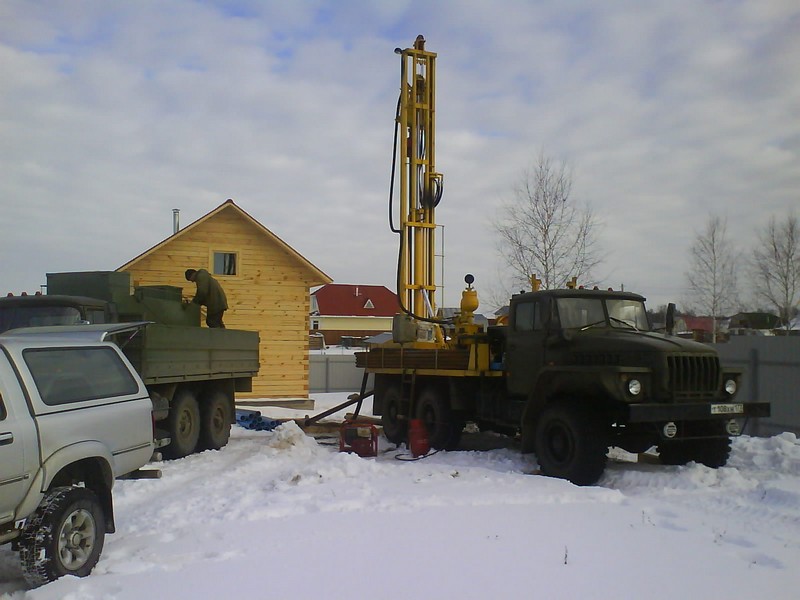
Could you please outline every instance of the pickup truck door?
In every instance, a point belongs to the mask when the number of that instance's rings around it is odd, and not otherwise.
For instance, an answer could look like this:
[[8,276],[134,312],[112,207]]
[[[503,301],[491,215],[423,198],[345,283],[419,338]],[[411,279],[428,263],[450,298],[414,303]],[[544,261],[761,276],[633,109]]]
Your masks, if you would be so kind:
[[38,463],[37,445],[35,427],[29,412],[22,389],[6,355],[0,349],[0,524],[14,520],[16,508],[30,486],[32,470]]
[[527,396],[532,390],[535,382],[544,364],[546,331],[543,324],[542,313],[544,303],[538,300],[518,302],[512,307],[512,311],[507,339],[505,362],[506,362],[508,392],[513,395]]

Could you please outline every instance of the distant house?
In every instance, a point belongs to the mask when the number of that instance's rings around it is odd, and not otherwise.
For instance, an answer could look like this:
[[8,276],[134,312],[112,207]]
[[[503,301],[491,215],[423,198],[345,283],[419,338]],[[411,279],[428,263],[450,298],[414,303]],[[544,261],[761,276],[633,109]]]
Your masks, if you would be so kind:
[[326,345],[338,345],[352,340],[371,336],[392,330],[392,319],[400,310],[397,295],[384,286],[327,283],[311,294],[310,327],[310,334],[323,334]]
[[[688,316],[679,316],[675,318],[675,333],[682,337],[691,338],[697,341],[704,342],[711,342],[713,338],[714,318],[709,316]],[[717,318],[717,337],[721,334],[727,335],[729,319],[725,318]]]
[[780,318],[774,314],[762,312],[740,312],[730,318],[730,328],[735,329],[771,330],[781,326]]
[[226,327],[258,331],[260,335],[260,373],[253,383],[253,392],[241,395],[247,397],[308,397],[308,366],[310,288],[332,281],[328,276],[230,200],[223,204],[117,269],[131,273],[134,285],[168,285],[181,287],[185,298],[194,297],[195,285],[185,280],[184,273],[187,268],[206,269],[219,280],[226,292],[229,308],[224,317]]

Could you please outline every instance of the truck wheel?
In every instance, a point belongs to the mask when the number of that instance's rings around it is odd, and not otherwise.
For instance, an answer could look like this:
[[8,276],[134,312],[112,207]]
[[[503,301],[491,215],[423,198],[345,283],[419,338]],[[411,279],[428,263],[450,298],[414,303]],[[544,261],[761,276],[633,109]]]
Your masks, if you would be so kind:
[[712,468],[718,468],[724,466],[727,462],[730,455],[731,448],[730,437],[723,438],[715,438],[697,441],[697,448],[694,460]]
[[383,412],[381,416],[381,423],[384,434],[390,442],[399,445],[407,440],[407,428],[408,422],[403,413],[403,406],[401,393],[399,388],[395,386],[391,386],[386,389],[383,398]]
[[667,442],[658,445],[659,459],[662,464],[669,465],[684,465],[691,461],[701,463],[712,468],[719,468],[726,464],[730,454],[730,437],[714,438],[700,440],[694,440]]
[[231,404],[229,399],[223,392],[217,391],[205,398],[200,407],[200,431],[199,444],[201,448],[206,449],[218,450],[228,444],[231,428]]
[[82,577],[89,575],[99,559],[104,544],[105,520],[102,507],[96,495],[90,489],[79,487],[58,487],[49,492],[26,525],[19,542],[21,564],[26,582],[33,587],[43,585],[67,574]]
[[460,421],[454,419],[447,399],[437,387],[427,387],[422,391],[417,400],[416,416],[423,421],[427,432],[430,446],[436,449],[457,449],[463,429],[463,424],[459,427]]
[[200,417],[198,404],[193,392],[184,389],[177,392],[171,403],[168,421],[168,429],[171,439],[171,443],[164,448],[163,453],[166,458],[173,459],[181,458],[194,452],[198,442],[200,431]]
[[685,441],[674,441],[670,442],[665,442],[657,446],[660,464],[669,465],[684,465],[693,460],[692,453],[691,442]]
[[591,485],[597,482],[604,471],[607,462],[608,442],[602,417],[596,412],[581,404],[556,404],[546,407],[538,419],[534,444],[536,456],[543,474],[568,480],[577,485]]

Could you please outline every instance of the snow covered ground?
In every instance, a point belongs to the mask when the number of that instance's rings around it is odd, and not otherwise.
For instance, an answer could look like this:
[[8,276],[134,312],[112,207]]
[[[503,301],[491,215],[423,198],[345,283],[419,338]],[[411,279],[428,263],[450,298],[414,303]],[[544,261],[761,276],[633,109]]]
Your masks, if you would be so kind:
[[[377,459],[339,453],[333,439],[312,439],[291,422],[270,433],[235,428],[228,447],[156,465],[164,471],[161,480],[119,481],[114,490],[118,533],[108,536],[102,558],[90,578],[65,578],[35,590],[25,591],[18,565],[8,546],[0,547],[0,597],[33,600],[218,598],[437,599],[536,598],[647,599],[676,598],[779,599],[800,597],[800,445],[794,434],[736,440],[728,467],[716,470],[693,464],[681,468],[614,459],[597,487],[578,488],[567,482],[535,475],[535,457],[523,456],[504,439],[480,434],[465,437],[465,446],[494,445],[495,450],[442,452],[411,463],[394,459],[404,453],[382,439]],[[343,401],[347,394],[317,394],[317,412]],[[272,418],[301,415],[285,409],[260,409]]]

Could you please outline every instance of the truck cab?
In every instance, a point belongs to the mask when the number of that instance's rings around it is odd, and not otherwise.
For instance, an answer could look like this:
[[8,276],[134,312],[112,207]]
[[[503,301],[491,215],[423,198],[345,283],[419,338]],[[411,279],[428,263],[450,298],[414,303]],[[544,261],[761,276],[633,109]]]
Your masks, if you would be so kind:
[[36,294],[34,295],[11,296],[0,298],[0,333],[16,328],[63,325],[94,324],[111,323],[117,320],[109,303],[101,300],[81,296],[51,295]]
[[[642,295],[608,290],[566,289],[530,292],[516,296],[511,300],[504,355],[506,393],[524,404],[521,426],[523,451],[535,451],[545,471],[586,483],[599,477],[605,465],[605,448],[613,445],[638,454],[656,445],[665,464],[682,464],[694,459],[713,467],[725,465],[730,451],[730,437],[740,434],[747,417],[769,416],[768,402],[739,403],[734,400],[741,383],[741,371],[722,367],[714,347],[651,330]],[[582,465],[577,466],[575,456],[581,456]]]

